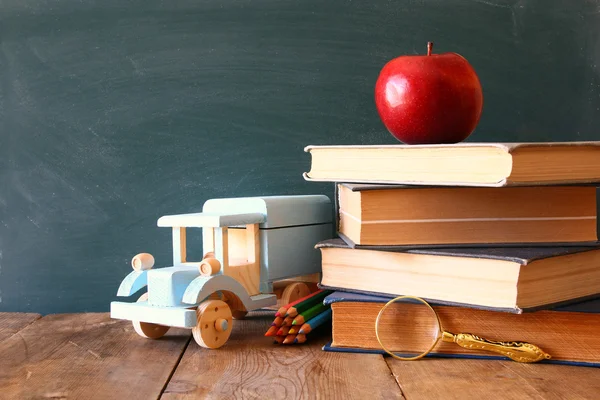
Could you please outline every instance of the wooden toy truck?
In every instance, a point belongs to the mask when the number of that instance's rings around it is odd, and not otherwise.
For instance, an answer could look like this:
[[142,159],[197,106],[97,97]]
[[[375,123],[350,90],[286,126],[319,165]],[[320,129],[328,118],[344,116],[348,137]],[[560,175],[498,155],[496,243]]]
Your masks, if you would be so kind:
[[[111,318],[130,320],[139,336],[156,339],[163,336],[170,327],[191,328],[195,340],[201,347],[218,348],[225,344],[232,332],[232,318],[242,318],[249,311],[278,304],[275,286],[282,282],[288,284],[279,296],[285,304],[310,293],[309,287],[301,281],[303,276],[319,274],[321,270],[320,253],[314,247],[318,242],[333,237],[333,220],[331,202],[325,195],[300,195],[213,199],[206,201],[201,213],[162,216],[158,221],[158,227],[172,227],[173,266],[153,270],[154,258],[148,253],[140,253],[132,259],[133,272],[124,278],[117,292],[117,296],[130,296],[147,286],[147,291],[135,302],[111,302]],[[186,259],[186,228],[202,228],[204,260],[192,263]]]

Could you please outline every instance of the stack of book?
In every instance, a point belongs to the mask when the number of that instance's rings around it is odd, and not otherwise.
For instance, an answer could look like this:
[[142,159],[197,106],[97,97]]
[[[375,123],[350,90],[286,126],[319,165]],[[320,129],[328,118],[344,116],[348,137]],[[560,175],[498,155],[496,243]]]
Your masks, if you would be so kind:
[[332,292],[331,290],[320,289],[312,293],[291,303],[282,306],[275,314],[275,318],[270,327],[264,335],[273,338],[275,344],[298,344],[305,343],[309,334],[315,329],[326,324],[330,324],[332,313],[329,303],[324,301]]
[[[600,181],[600,142],[566,142],[562,143],[464,143],[451,145],[309,146],[304,149],[311,155],[311,168],[303,177],[310,181],[333,182],[336,198],[337,238],[317,244],[322,254],[322,288],[336,291],[324,300],[332,309],[332,341],[325,350],[383,352],[375,334],[375,319],[385,303],[395,296],[408,295],[424,298],[432,304],[448,330],[456,332],[467,332],[499,340],[530,341],[552,355],[550,362],[600,366],[600,343],[595,336],[600,326],[600,247],[598,241],[598,185]],[[434,355],[487,357],[489,353],[442,342],[434,351]],[[404,327],[390,322],[384,328],[401,338]]]

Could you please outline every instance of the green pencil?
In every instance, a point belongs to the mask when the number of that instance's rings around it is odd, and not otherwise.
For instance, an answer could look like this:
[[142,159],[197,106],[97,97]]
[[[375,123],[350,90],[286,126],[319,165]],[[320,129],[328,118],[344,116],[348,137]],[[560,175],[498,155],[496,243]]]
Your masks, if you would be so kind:
[[323,290],[323,291],[314,296],[313,296],[298,304],[292,307],[288,308],[288,309],[285,315],[287,317],[294,317],[303,312],[309,309],[315,305],[322,302],[325,297],[333,292],[330,290]]
[[315,317],[329,308],[329,305],[325,305],[322,303],[320,303],[303,312],[296,316],[292,322],[292,325],[301,325],[305,323],[305,321],[309,320]]
[[319,314],[302,325],[300,329],[296,333],[303,334],[308,334],[314,329],[330,320],[332,315],[332,310],[330,308]]
[[275,317],[284,316],[289,308],[295,306],[311,297],[312,297],[318,294],[324,290],[320,289],[306,296],[296,300],[288,304],[283,306],[279,309],[275,315]]

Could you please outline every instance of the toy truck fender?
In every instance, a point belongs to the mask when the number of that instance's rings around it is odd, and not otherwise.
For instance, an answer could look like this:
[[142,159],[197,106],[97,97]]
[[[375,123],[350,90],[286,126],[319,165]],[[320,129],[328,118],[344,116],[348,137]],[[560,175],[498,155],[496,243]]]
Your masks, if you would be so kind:
[[142,271],[133,271],[126,276],[121,283],[117,292],[117,296],[130,296],[139,290],[143,287],[147,286],[148,282],[147,270]]
[[230,292],[237,296],[244,306],[247,311],[276,304],[277,300],[275,295],[258,295],[250,297],[242,285],[234,279],[225,275],[215,275],[211,276],[200,276],[194,279],[188,286],[182,298],[182,302],[188,304],[197,304],[215,292],[224,291]]

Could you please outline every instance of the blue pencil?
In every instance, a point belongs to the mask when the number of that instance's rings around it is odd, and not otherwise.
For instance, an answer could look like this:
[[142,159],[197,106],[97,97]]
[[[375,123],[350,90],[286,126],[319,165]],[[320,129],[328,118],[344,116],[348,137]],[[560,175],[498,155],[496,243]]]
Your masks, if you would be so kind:
[[330,307],[323,312],[311,319],[301,326],[300,330],[297,332],[300,334],[307,334],[317,327],[330,320],[332,312]]

